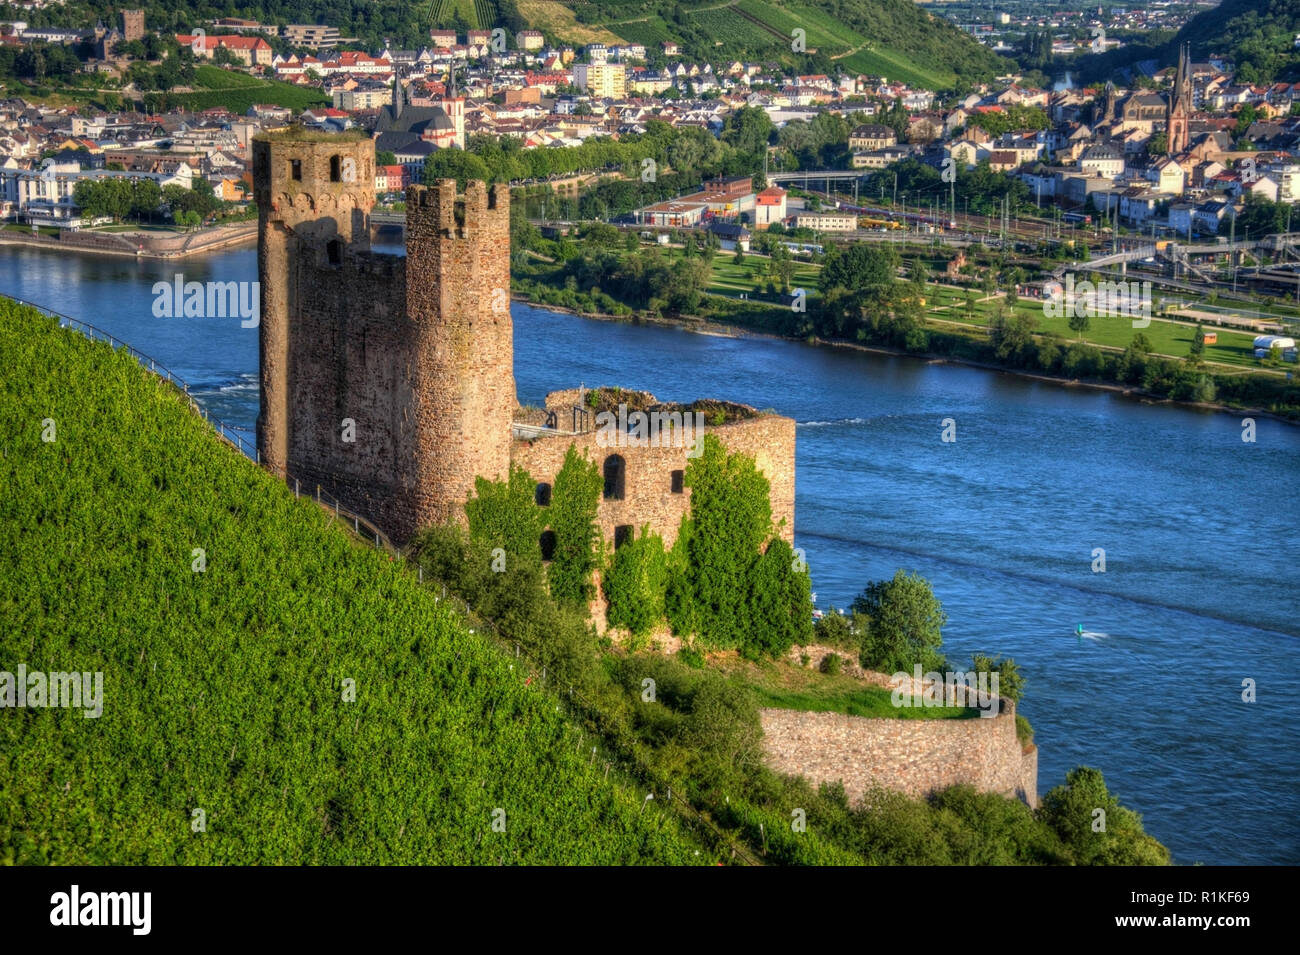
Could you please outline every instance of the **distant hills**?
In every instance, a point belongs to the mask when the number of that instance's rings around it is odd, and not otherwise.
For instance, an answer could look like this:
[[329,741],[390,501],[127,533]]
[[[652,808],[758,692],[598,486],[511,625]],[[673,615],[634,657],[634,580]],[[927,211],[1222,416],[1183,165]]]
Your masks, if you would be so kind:
[[1122,48],[1100,55],[1085,54],[1074,61],[1072,68],[1083,82],[1101,81],[1124,73],[1140,64],[1170,66],[1176,63],[1179,45],[1191,43],[1193,59],[1201,61],[1212,55],[1222,56],[1235,64],[1239,81],[1251,84],[1267,84],[1282,80],[1300,81],[1300,50],[1295,47],[1295,36],[1300,33],[1300,0],[1225,0],[1219,6],[1197,14],[1171,39],[1167,34],[1155,42],[1133,41]]
[[[685,59],[715,62],[724,59],[777,61],[789,67],[809,63],[808,72],[826,72],[836,64],[852,72],[881,76],[931,88],[949,88],[959,83],[989,79],[1010,69],[1012,65],[950,24],[922,10],[909,0],[724,0],[702,3],[681,3],[670,0],[475,0],[435,0],[437,25],[468,24],[471,7],[478,27],[528,25],[558,42],[579,46],[594,42],[644,44],[652,55],[661,53],[663,41],[676,41]],[[796,30],[803,30],[803,50],[794,50]]]
[[1169,55],[1172,61],[1178,43],[1191,42],[1194,57],[1199,58],[1211,53],[1221,53],[1236,63],[1238,79],[1248,83],[1267,83],[1282,79],[1300,80],[1300,50],[1295,47],[1295,37],[1300,31],[1300,0],[1225,0],[1220,6],[1196,15],[1181,30]]

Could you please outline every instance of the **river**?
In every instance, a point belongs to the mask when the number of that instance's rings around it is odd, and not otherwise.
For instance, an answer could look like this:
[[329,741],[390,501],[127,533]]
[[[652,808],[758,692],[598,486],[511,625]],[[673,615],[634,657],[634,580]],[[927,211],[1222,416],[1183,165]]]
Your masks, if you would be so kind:
[[[1140,403],[1113,393],[1059,386],[985,370],[759,338],[737,338],[601,322],[515,305],[515,370],[519,400],[539,405],[548,389],[609,384],[648,390],[669,401],[718,396],[777,411],[798,421],[796,545],[806,550],[819,606],[845,606],[867,582],[904,568],[927,577],[949,616],[944,645],[952,663],[965,666],[975,652],[1014,656],[1029,682],[1021,711],[1033,724],[1040,749],[1040,794],[1063,781],[1068,768],[1086,764],[1103,770],[1108,786],[1184,864],[1300,863],[1300,836],[1290,821],[1300,817],[1300,723],[1287,695],[1300,690],[1297,514],[1293,487],[1300,476],[1300,428],[1260,418],[1255,443],[1243,442],[1240,416]],[[236,249],[176,265],[0,246],[0,291],[90,321],[165,363],[188,381],[213,415],[251,430],[257,411],[257,332],[233,319],[158,319],[152,311],[154,281],[256,280],[256,252]],[[1243,702],[1243,681],[1254,681],[1257,703]],[[954,421],[956,441],[940,440],[946,418]]]

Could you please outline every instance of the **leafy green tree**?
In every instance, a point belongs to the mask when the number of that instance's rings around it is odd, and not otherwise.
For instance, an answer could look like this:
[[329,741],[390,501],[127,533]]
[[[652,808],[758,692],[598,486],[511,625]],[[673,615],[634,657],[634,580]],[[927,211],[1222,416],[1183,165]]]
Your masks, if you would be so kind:
[[899,569],[891,580],[870,582],[852,603],[851,610],[869,619],[870,623],[860,649],[860,662],[863,667],[887,672],[910,671],[918,662],[926,671],[943,669],[943,658],[939,651],[942,641],[942,628],[948,620],[927,581],[918,575],[910,575]]
[[1144,832],[1139,816],[1121,805],[1107,789],[1101,771],[1088,767],[1078,767],[1067,773],[1066,784],[1051,789],[1043,798],[1038,814],[1056,833],[1079,865],[1166,865],[1170,863],[1169,851]]
[[597,550],[601,540],[600,531],[596,518],[603,481],[597,464],[587,459],[570,444],[553,486],[548,515],[550,528],[555,535],[555,547],[548,573],[551,594],[559,604],[584,609],[594,594],[592,574],[599,561]]
[[661,536],[649,532],[648,526],[643,526],[639,537],[625,543],[615,551],[602,584],[608,604],[607,621],[612,626],[625,628],[636,637],[645,636],[664,619],[667,578],[667,557]]
[[802,560],[798,559],[793,548],[784,538],[776,537],[770,542],[755,568],[750,590],[752,604],[749,613],[753,631],[742,647],[742,655],[755,660],[764,655],[779,657],[793,646],[809,643],[813,634],[810,576]]
[[948,848],[952,864],[1009,865],[1061,865],[1070,863],[1070,855],[1053,830],[1035,819],[1033,811],[1020,800],[1006,798],[994,793],[979,792],[969,785],[958,785],[935,793],[929,803],[935,827]]
[[1081,311],[1075,310],[1070,316],[1068,320],[1068,326],[1071,330],[1077,332],[1081,341],[1083,335],[1090,329],[1090,318],[1086,311]]
[[865,291],[883,294],[889,292],[897,281],[897,272],[900,262],[897,251],[889,245],[857,242],[828,251],[820,276],[820,287],[824,293],[836,288],[852,291]]
[[213,50],[212,61],[215,66],[235,66],[240,65],[239,59],[227,48],[223,45],[219,45]]
[[691,490],[687,554],[694,592],[694,602],[699,611],[699,635],[706,645],[721,648],[739,648],[751,632],[749,589],[752,574],[772,530],[768,481],[750,457],[730,454],[714,435],[705,433],[701,454],[688,465],[683,481]]
[[73,200],[85,216],[93,218],[103,217],[109,214],[103,191],[101,185],[103,180],[80,179],[75,185],[73,192]]
[[162,192],[157,182],[151,179],[140,179],[133,182],[131,201],[131,214],[138,218],[151,217],[158,211],[162,201]]
[[1033,332],[1036,322],[1031,316],[1013,312],[1009,317],[1004,310],[999,310],[990,324],[988,331],[989,339],[999,360],[1018,366],[1027,364],[1036,351],[1034,344]]
[[508,570],[513,563],[540,566],[540,536],[543,525],[543,515],[535,500],[536,483],[522,467],[512,466],[507,481],[491,481],[479,476],[475,481],[475,494],[466,503],[466,513],[471,540],[483,543],[491,551],[500,551],[492,555],[493,571],[499,574],[498,566]]
[[1023,698],[1025,680],[1013,658],[995,658],[978,654],[972,657],[972,670],[978,673],[982,672],[998,674],[998,695],[1017,703]]
[[[1267,235],[1281,233],[1286,229],[1289,210],[1286,203],[1272,201],[1254,193],[1248,193],[1242,210],[1237,219],[1236,232],[1238,238],[1246,237],[1261,238]],[[1231,223],[1226,216],[1220,225],[1220,232],[1225,235],[1230,231]]]
[[430,186],[440,179],[455,179],[460,189],[464,189],[467,182],[476,180],[490,183],[495,181],[488,167],[481,158],[467,151],[458,149],[439,149],[430,155],[426,160],[423,171],[423,182]]
[[849,613],[838,612],[835,608],[831,608],[821,619],[815,622],[813,637],[815,643],[852,650],[855,654],[859,652],[861,647],[861,634],[865,633],[870,623],[869,619]]
[[729,114],[724,122],[720,140],[732,147],[746,159],[748,168],[762,168],[762,158],[774,129],[772,121],[766,111],[758,107],[745,106]]

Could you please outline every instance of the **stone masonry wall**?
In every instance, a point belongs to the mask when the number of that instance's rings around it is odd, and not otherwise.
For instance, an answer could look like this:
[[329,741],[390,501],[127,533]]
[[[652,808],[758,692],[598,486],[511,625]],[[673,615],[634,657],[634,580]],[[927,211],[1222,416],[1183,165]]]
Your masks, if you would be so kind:
[[802,775],[815,784],[842,781],[851,802],[857,803],[868,789],[877,786],[917,797],[963,782],[979,790],[1020,798],[1033,808],[1037,805],[1037,748],[1024,753],[1016,736],[1014,705],[1004,699],[1002,712],[997,717],[962,719],[871,719],[840,714],[773,709],[760,710],[768,765],[779,772]]
[[[662,537],[669,548],[675,542],[682,517],[689,508],[690,488],[685,486],[681,493],[672,493],[672,471],[685,471],[691,460],[685,447],[601,447],[598,431],[589,431],[573,436],[556,436],[533,439],[515,438],[511,450],[511,463],[525,468],[535,480],[551,484],[562,465],[567,449],[571,444],[603,470],[605,458],[617,454],[625,460],[624,497],[620,500],[601,498],[597,517],[604,539],[612,545],[616,526],[629,525],[639,535],[643,524]],[[706,425],[703,433],[716,435],[729,451],[750,455],[770,482],[773,520],[780,525],[780,534],[792,544],[794,520],[795,421],[776,415],[765,415],[714,427]],[[576,395],[576,391],[548,395],[548,406],[557,410],[557,428],[572,428],[572,417],[560,409],[568,406],[561,396]]]
[[490,188],[479,182],[470,182],[460,195],[453,180],[442,180],[433,187],[413,186],[407,190],[407,313],[412,324],[411,409],[415,440],[402,471],[411,475],[411,517],[396,532],[404,540],[416,529],[451,519],[464,520],[463,506],[477,478],[504,479],[510,464],[511,427],[517,404],[513,368],[513,331],[510,310],[510,262],[509,189],[503,183]]
[[[292,331],[289,396],[291,419],[288,454],[292,476],[303,481],[305,491],[318,483],[352,510],[365,515],[387,531],[407,516],[400,452],[410,440],[411,429],[404,403],[408,388],[405,372],[410,360],[410,326],[404,311],[406,261],[399,257],[353,252],[332,268],[303,253],[291,259],[289,265],[299,307]],[[345,440],[344,421],[351,421],[350,440]]]

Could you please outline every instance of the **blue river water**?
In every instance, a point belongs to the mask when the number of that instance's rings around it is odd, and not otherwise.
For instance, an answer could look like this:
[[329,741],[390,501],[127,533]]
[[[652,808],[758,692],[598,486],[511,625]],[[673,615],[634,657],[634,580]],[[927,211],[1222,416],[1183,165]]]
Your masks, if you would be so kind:
[[[758,338],[737,338],[596,321],[515,305],[515,372],[520,402],[539,403],[549,389],[610,384],[648,390],[667,401],[716,396],[774,410],[797,420],[796,546],[806,550],[819,606],[845,606],[866,583],[904,568],[927,577],[949,616],[944,648],[954,663],[965,665],[973,652],[1013,656],[1029,681],[1021,711],[1033,723],[1040,752],[1040,794],[1060,783],[1074,765],[1092,765],[1182,864],[1300,863],[1300,771],[1300,720],[1288,694],[1300,693],[1300,607],[1296,592],[1300,428],[1260,418],[1254,443],[1243,442],[1241,416],[1145,404],[1110,393],[1064,387],[984,370]],[[237,319],[155,318],[152,287],[157,281],[256,281],[256,252],[247,248],[171,264],[4,247],[0,249],[0,291],[94,323],[171,367],[215,417],[251,430],[257,413],[257,331]],[[955,421],[956,441],[940,440],[946,418]],[[1243,681],[1254,681],[1256,703],[1243,702]],[[1105,550],[1104,572],[1095,570],[1097,548]]]

